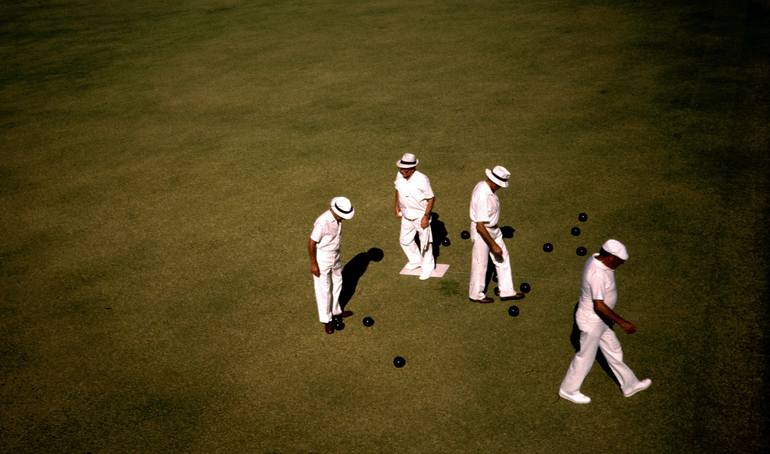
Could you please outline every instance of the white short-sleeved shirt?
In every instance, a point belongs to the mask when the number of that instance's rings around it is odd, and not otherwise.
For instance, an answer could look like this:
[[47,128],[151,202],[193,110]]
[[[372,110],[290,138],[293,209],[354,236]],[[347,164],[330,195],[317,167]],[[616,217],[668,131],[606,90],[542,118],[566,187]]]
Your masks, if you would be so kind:
[[332,214],[331,210],[327,210],[316,219],[311,233],[310,238],[317,243],[317,251],[329,254],[338,254],[340,249],[341,227],[341,222],[337,221]]
[[423,217],[429,200],[435,197],[431,187],[429,179],[426,175],[416,170],[409,179],[404,178],[398,171],[394,184],[399,196],[399,206],[403,217],[410,220],[418,219]]
[[489,186],[485,180],[480,182],[474,187],[471,199],[469,214],[471,221],[477,223],[485,223],[492,227],[498,225],[500,214],[500,204],[498,198]]
[[578,307],[578,311],[587,316],[593,315],[599,319],[594,310],[593,300],[602,300],[610,309],[614,308],[617,302],[617,290],[614,271],[599,260],[597,258],[599,254],[593,254],[593,256],[586,261],[582,277],[581,293]]

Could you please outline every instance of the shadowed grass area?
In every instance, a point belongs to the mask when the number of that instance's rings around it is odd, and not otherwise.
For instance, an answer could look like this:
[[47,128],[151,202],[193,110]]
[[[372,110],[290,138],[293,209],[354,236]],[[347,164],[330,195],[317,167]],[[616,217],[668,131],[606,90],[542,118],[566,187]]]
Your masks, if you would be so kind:
[[[767,5],[760,2],[474,2],[221,2],[16,2],[0,5],[0,354],[0,447],[3,451],[512,452],[758,452],[767,447],[764,392],[766,380],[767,160]],[[609,236],[626,242],[632,258],[619,272],[619,312],[639,325],[639,333],[621,338],[630,367],[654,381],[651,390],[626,400],[600,368],[594,368],[582,388],[594,401],[584,408],[559,399],[556,392],[573,352],[569,339],[583,259],[574,253],[579,245],[593,251]],[[516,319],[507,315],[508,304],[472,305],[466,299],[471,244],[458,236],[468,228],[469,193],[488,167],[501,163],[514,172],[512,188],[501,191],[504,224],[517,229],[509,243],[516,284],[527,280],[533,287]],[[343,331],[327,337],[317,321],[305,245],[313,221],[335,195],[349,196],[358,214],[344,225],[343,260],[378,247],[385,258],[368,264],[348,305],[355,313]],[[424,282],[397,275],[404,261],[392,212],[394,164],[405,150],[417,153],[437,195],[436,207],[453,245],[441,248],[440,262],[451,264],[446,278]],[[403,370],[392,367],[396,354],[408,359]],[[366,314],[377,320],[370,329],[360,323]],[[545,241],[555,244],[552,254],[541,252]]]

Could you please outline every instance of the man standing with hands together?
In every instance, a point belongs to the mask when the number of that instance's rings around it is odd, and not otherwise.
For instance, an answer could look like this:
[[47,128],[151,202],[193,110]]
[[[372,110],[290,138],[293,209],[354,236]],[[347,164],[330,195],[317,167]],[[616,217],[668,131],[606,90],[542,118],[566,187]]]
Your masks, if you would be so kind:
[[[420,162],[413,153],[405,153],[396,164],[399,169],[395,182],[395,200],[394,205],[395,215],[401,218],[400,241],[401,246],[408,259],[405,268],[409,270],[421,269],[420,279],[425,280],[429,278],[435,267],[435,261],[432,250],[432,235],[430,227],[430,218],[435,199],[428,177],[415,169]],[[419,247],[416,245],[415,236],[419,236]]]

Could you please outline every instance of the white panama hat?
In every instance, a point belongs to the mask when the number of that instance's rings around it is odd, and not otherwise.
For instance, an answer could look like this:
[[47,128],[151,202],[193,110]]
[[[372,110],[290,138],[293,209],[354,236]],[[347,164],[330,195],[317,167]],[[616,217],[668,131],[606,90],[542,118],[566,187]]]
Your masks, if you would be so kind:
[[488,178],[499,186],[505,188],[509,187],[509,182],[510,172],[504,167],[497,165],[492,170],[488,169],[485,170],[486,175]]
[[342,218],[348,220],[354,217],[355,211],[349,199],[345,197],[336,197],[331,200],[330,204],[332,211]]
[[412,168],[416,167],[419,163],[419,161],[414,154],[410,153],[405,153],[400,160],[396,162],[397,167],[402,168]]
[[623,260],[628,260],[629,256],[626,247],[622,243],[618,241],[613,239],[609,239],[601,246],[605,251]]

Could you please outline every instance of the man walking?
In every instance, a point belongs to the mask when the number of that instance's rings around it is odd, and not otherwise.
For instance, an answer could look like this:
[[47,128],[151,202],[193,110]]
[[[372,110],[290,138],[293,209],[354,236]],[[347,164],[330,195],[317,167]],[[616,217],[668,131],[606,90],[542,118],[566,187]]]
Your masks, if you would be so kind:
[[[425,280],[430,277],[435,265],[432,249],[432,235],[430,227],[431,213],[435,199],[428,177],[415,169],[420,162],[412,153],[405,153],[396,165],[399,169],[395,181],[395,200],[394,205],[395,215],[401,218],[400,241],[401,246],[408,259],[406,269],[414,270],[421,268],[420,280]],[[415,240],[419,236],[419,248]]]
[[334,318],[341,318],[353,313],[348,311],[343,312],[339,303],[339,298],[342,285],[342,269],[340,253],[341,231],[342,221],[351,219],[354,215],[355,211],[349,199],[342,197],[336,197],[331,200],[330,208],[318,217],[315,222],[307,244],[310,261],[310,266],[313,277],[315,294],[319,318],[327,334],[331,334],[335,331],[332,322]]
[[497,165],[492,170],[485,169],[486,179],[478,183],[474,188],[471,199],[470,208],[472,251],[472,259],[469,289],[469,299],[474,302],[481,303],[493,303],[493,299],[485,295],[487,265],[490,256],[495,266],[498,278],[499,295],[501,300],[517,300],[526,297],[523,293],[516,292],[514,288],[510,258],[499,227],[500,209],[499,199],[495,193],[500,187],[507,188],[509,183],[510,172],[504,167]]
[[620,242],[611,238],[603,244],[598,254],[594,254],[587,260],[583,270],[581,292],[575,317],[580,333],[580,349],[574,357],[559,390],[559,396],[576,404],[589,404],[591,399],[580,392],[580,388],[595,359],[597,351],[600,348],[619,383],[625,397],[629,397],[648,388],[652,384],[650,379],[639,380],[634,373],[623,361],[623,353],[619,340],[611,327],[616,323],[628,334],[633,334],[636,330],[634,324],[624,319],[614,310],[617,300],[617,292],[614,271],[629,258],[626,247]]

